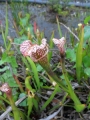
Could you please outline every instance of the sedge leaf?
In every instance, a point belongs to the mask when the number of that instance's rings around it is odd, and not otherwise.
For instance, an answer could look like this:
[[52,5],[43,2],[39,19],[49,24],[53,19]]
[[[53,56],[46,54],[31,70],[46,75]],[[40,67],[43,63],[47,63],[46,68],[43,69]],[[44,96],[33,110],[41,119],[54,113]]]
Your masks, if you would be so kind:
[[31,66],[32,70],[34,74],[35,81],[37,85],[38,89],[40,89],[40,82],[37,69],[35,64],[28,56],[27,59]]

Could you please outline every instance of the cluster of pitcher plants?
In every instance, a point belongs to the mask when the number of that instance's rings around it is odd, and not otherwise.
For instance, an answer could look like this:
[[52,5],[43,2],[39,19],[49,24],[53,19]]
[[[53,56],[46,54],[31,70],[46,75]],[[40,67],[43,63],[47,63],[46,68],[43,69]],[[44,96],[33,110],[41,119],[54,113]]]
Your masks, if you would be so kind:
[[[72,107],[77,111],[75,112],[81,113],[84,109],[88,108],[89,109],[90,96],[89,92],[89,88],[85,88],[88,89],[88,94],[87,98],[88,98],[85,103],[81,101],[78,95],[72,85],[72,81],[73,81],[79,84],[78,85],[82,86],[82,88],[77,89],[81,91],[83,90],[84,82],[88,87],[89,85],[90,69],[90,48],[89,50],[90,44],[90,36],[88,30],[89,32],[90,28],[89,25],[84,26],[83,24],[78,24],[77,30],[77,38],[73,37],[70,45],[68,49],[67,43],[68,45],[67,38],[61,33],[59,21],[57,17],[56,19],[58,27],[57,33],[59,30],[60,38],[54,38],[54,31],[52,34],[51,38],[47,41],[45,37],[44,39],[44,33],[39,31],[39,29],[35,21],[33,26],[29,23],[30,15],[28,14],[22,17],[23,16],[19,14],[19,19],[18,21],[19,25],[19,29],[17,29],[17,32],[19,36],[19,38],[15,38],[14,40],[9,36],[8,38],[8,21],[7,8],[6,11],[6,27],[4,32],[3,27],[1,23],[2,34],[4,42],[4,49],[1,49],[2,53],[1,52],[0,66],[3,68],[0,68],[1,75],[0,79],[1,81],[0,92],[1,90],[0,97],[0,103],[2,107],[0,109],[4,112],[6,109],[5,104],[6,106],[10,105],[12,107],[12,111],[10,114],[14,119],[15,120],[21,120],[19,119],[26,120],[24,119],[30,120],[37,111],[39,115],[44,111],[54,98],[55,94],[63,92],[67,93],[63,95],[62,104],[58,104],[58,107],[63,106],[67,98],[70,98],[72,104],[68,107]],[[48,90],[53,88],[53,91],[51,95],[45,102],[42,106],[39,105],[41,100],[39,95],[41,94],[44,89],[48,91]],[[56,50],[54,45],[56,45],[60,60],[59,61],[56,66],[51,62],[54,51]],[[69,64],[71,65],[71,69],[75,72],[74,75],[69,72],[68,71],[66,67],[66,61],[68,61],[69,59]],[[19,104],[19,107],[17,107],[15,102],[24,96],[24,100]],[[53,68],[57,69],[57,66],[59,66],[62,72],[58,74],[55,72]],[[20,74],[18,70],[18,69],[21,69]],[[74,44],[74,40],[78,40],[75,42]],[[70,34],[72,35],[71,31]],[[58,55],[54,56],[57,57]],[[72,80],[70,78],[71,76]]]

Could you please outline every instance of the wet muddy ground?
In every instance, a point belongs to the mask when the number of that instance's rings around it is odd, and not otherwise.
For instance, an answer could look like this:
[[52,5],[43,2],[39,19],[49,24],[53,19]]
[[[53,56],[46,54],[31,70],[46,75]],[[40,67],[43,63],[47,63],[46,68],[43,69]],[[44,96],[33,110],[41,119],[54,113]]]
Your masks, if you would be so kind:
[[[83,23],[84,18],[88,15],[90,10],[87,8],[73,7],[67,6],[66,10],[69,12],[68,15],[64,16],[61,15],[53,12],[53,11],[50,10],[50,6],[38,4],[29,4],[27,10],[28,8],[28,13],[30,13],[32,17],[31,16],[31,21],[29,21],[33,24],[35,22],[36,22],[40,30],[40,31],[44,31],[45,35],[45,37],[49,40],[53,30],[55,33],[55,37],[58,38],[59,38],[58,30],[56,20],[56,16],[58,15],[59,19],[60,22],[64,23],[67,27],[73,28],[75,29],[76,28],[78,23]],[[18,37],[14,28],[13,27],[13,23],[12,10],[10,6],[10,4],[8,4],[8,15],[9,27],[9,31],[8,35],[14,38],[17,37]],[[5,28],[5,3],[0,3],[0,20],[2,23]],[[67,39],[68,42],[69,40],[69,34],[65,27],[64,28],[61,24],[61,29],[64,37],[65,35]],[[1,34],[0,35],[0,44],[4,43],[3,42]]]

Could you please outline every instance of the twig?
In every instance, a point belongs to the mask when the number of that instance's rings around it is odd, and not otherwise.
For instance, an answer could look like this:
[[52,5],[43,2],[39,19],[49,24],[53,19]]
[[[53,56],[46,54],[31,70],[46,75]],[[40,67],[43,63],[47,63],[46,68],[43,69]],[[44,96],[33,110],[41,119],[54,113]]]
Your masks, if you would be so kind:
[[85,119],[82,114],[83,113],[79,113],[80,118],[83,120],[85,120]]
[[54,118],[62,109],[65,104],[69,102],[69,98],[64,104],[63,106],[62,106],[55,112],[46,118],[38,119],[41,120],[50,120]]
[[37,94],[37,95],[45,100],[48,100],[48,97],[42,95],[38,93]]
[[89,89],[90,89],[90,85],[89,87],[85,82],[83,82],[85,86]]
[[51,85],[51,81],[46,77],[42,74],[38,74],[41,76],[45,79],[47,80],[45,81],[48,81]]
[[79,84],[78,83],[74,83],[73,81],[72,86],[72,88],[75,89],[79,87]]
[[[6,119],[7,114],[12,111],[12,107],[10,107],[12,106],[8,107],[6,111],[0,116],[0,120],[4,120],[5,117]],[[17,106],[28,96],[25,96],[19,99],[19,100],[15,102],[16,107]]]
[[69,27],[68,27],[62,23],[60,21],[60,24],[64,26],[75,38],[79,41],[79,38],[71,31]]

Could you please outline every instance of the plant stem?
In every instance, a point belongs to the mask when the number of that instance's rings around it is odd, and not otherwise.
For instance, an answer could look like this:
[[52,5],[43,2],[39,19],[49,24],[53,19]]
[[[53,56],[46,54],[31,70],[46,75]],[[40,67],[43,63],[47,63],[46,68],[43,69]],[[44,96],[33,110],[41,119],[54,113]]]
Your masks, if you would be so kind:
[[55,89],[49,98],[44,104],[41,109],[41,111],[45,109],[47,106],[52,100],[57,92],[57,91],[59,87],[57,84],[55,87]]
[[61,61],[62,71],[66,82],[68,87],[70,97],[71,97],[74,102],[74,108],[75,108],[77,112],[81,112],[85,107],[85,105],[81,103],[79,99],[76,95],[74,91],[68,78],[68,76],[67,72],[65,68],[65,61],[64,57],[61,57]]
[[2,96],[0,96],[0,99],[4,101],[8,104],[10,105],[10,103],[7,99]]
[[18,85],[21,92],[24,93],[23,87],[22,86],[16,75],[13,75],[13,76],[15,80]]
[[83,54],[82,56],[83,52],[83,47],[84,33],[84,29],[82,25],[82,23],[79,27],[79,33],[80,31],[79,35],[79,39],[80,39],[77,49],[76,54],[76,71],[78,82],[80,83],[81,74],[82,60]]
[[62,80],[57,77],[57,76],[52,70],[49,63],[48,62],[44,64],[41,62],[38,63],[46,70],[46,71],[53,80],[66,92],[68,92],[68,90],[66,86],[64,84]]
[[15,104],[12,96],[8,96],[7,94],[7,96],[10,102],[10,104],[12,108],[14,116],[14,120],[20,120],[20,112],[18,108],[17,108]]

